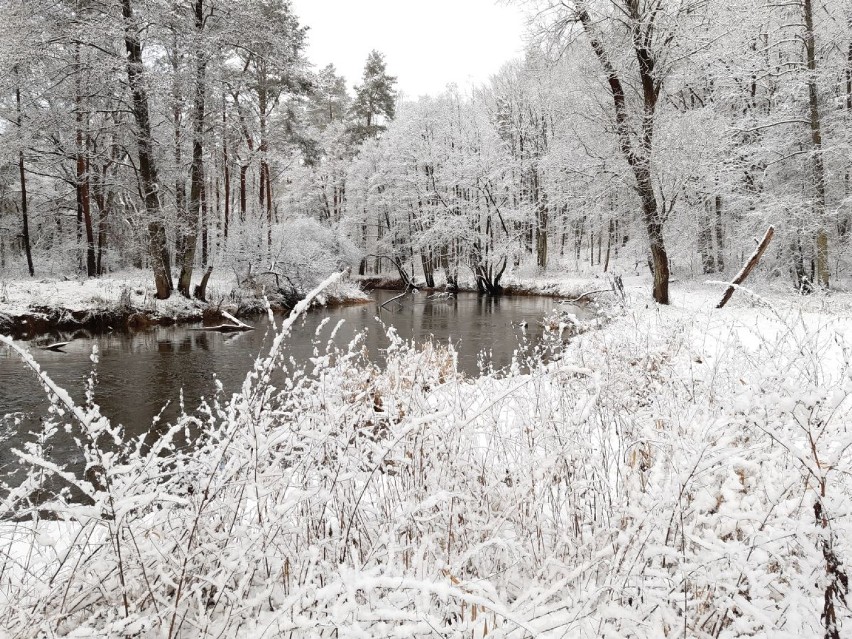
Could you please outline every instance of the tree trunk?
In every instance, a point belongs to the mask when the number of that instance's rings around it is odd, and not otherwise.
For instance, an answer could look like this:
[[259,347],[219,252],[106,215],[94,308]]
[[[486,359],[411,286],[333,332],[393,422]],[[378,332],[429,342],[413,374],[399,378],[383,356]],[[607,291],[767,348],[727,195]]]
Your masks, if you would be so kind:
[[597,239],[597,265],[600,266],[602,258],[602,243],[603,231],[602,227],[599,231]]
[[774,227],[770,226],[758,246],[754,253],[740,271],[725,292],[721,300],[716,308],[719,309],[723,308],[736,290],[736,286],[743,282],[757,264],[766,250],[774,234]]
[[420,253],[421,261],[425,281],[427,288],[435,288],[434,275],[434,268],[432,259],[430,254],[427,253],[425,249],[421,249]]
[[239,196],[240,202],[240,221],[245,223],[247,210],[247,176],[248,164],[240,164],[240,192]]
[[[29,229],[27,192],[26,187],[25,165],[23,148],[21,146],[18,153],[18,164],[20,185],[21,201],[22,225],[22,237],[27,261],[28,271],[30,276],[34,276],[34,269],[32,257]],[[20,85],[19,83],[16,87],[17,126],[21,133],[23,122],[21,100]],[[15,71],[20,83],[19,70],[15,66]]]
[[149,253],[154,274],[156,294],[159,299],[165,299],[170,296],[172,289],[169,255],[165,228],[161,216],[161,208],[158,191],[159,185],[156,164],[153,155],[153,140],[151,132],[147,92],[144,81],[144,72],[141,43],[139,39],[139,28],[134,19],[131,0],[122,0],[122,12],[125,24],[125,45],[127,52],[127,66],[128,82],[132,96],[132,110],[137,126],[137,141],[139,160],[139,179],[146,210],[149,241]]
[[206,180],[202,182],[202,187],[200,196],[201,210],[200,229],[201,237],[202,259],[202,268],[206,268],[209,260],[208,216],[209,210],[208,208],[207,185]]
[[103,253],[106,248],[109,213],[113,197],[113,192],[105,193],[106,186],[106,176],[109,169],[109,163],[93,172],[93,189],[94,199],[99,211],[97,231],[96,271],[98,275],[103,275],[104,271],[103,260]]
[[259,201],[261,210],[265,209],[267,226],[267,249],[271,254],[272,244],[272,230],[273,218],[270,174],[268,162],[268,139],[267,129],[268,105],[269,97],[268,93],[266,68],[265,64],[260,64],[258,70],[258,98],[260,141],[259,145],[260,159],[260,178]]
[[702,265],[702,273],[705,275],[716,272],[716,262],[713,247],[712,229],[714,225],[711,213],[711,203],[708,197],[703,203],[704,213],[700,219],[698,237],[698,246],[701,257]]
[[[78,207],[81,212],[86,241],[86,268],[88,277],[93,277],[97,275],[94,233],[91,211],[91,201],[89,183],[88,161],[84,156],[82,152],[78,152],[76,163],[77,178],[76,191]],[[78,130],[78,140],[80,140],[80,130]]]
[[637,60],[643,99],[643,116],[639,142],[633,143],[628,123],[629,117],[626,96],[621,80],[602,43],[595,34],[591,18],[581,2],[578,17],[590,40],[590,45],[605,71],[613,100],[617,136],[621,150],[632,170],[636,181],[636,188],[641,201],[643,222],[649,239],[653,271],[653,297],[656,303],[669,304],[669,268],[663,233],[663,223],[659,211],[651,173],[651,154],[653,146],[654,122],[656,105],[662,86],[656,77],[653,53],[647,48],[645,34],[642,29],[643,21],[638,2],[629,5],[634,51]]
[[224,98],[223,99],[223,110],[222,114],[223,130],[222,139],[223,137],[223,178],[224,200],[224,221],[223,234],[226,244],[229,232],[230,216],[231,184],[230,186],[230,166],[228,153],[227,136],[227,111]]
[[[190,288],[195,259],[200,211],[202,204],[204,185],[204,167],[203,144],[206,89],[205,83],[206,67],[205,55],[199,44],[195,52],[196,63],[195,76],[195,88],[192,119],[193,123],[193,146],[192,163],[190,171],[190,201],[186,220],[184,224],[185,244],[183,248],[182,265],[178,287],[181,294],[190,298]],[[203,28],[203,0],[194,0],[193,6],[196,34],[200,39]]]
[[266,190],[266,208],[267,230],[268,233],[267,242],[269,250],[271,251],[272,241],[272,229],[275,219],[274,210],[272,204],[272,186],[270,176],[270,170],[268,162],[264,161],[261,167],[261,171],[265,174]]
[[609,265],[610,261],[611,249],[615,233],[615,229],[613,220],[614,219],[610,218],[608,227],[606,252],[605,256],[605,260],[603,270],[604,273],[608,272]]
[[[845,94],[846,126],[848,127],[850,122],[849,117],[852,112],[852,39],[850,39],[847,48],[845,75]],[[850,215],[848,211],[848,207],[844,207],[843,211],[839,213],[837,225],[838,235],[841,240],[846,237],[850,227]],[[852,170],[847,164],[844,180],[844,194],[847,201],[852,191],[852,175],[849,174]],[[852,14],[850,15],[847,22],[847,32],[852,33]]]
[[724,239],[723,216],[723,203],[721,194],[715,195],[715,232],[716,268],[719,273],[723,272],[725,268],[724,263]]
[[826,191],[825,184],[825,172],[822,154],[821,116],[819,110],[816,71],[816,51],[811,0],[804,0],[803,5],[805,28],[805,46],[807,62],[810,121],[810,130],[813,149],[812,158],[812,168],[815,192],[814,211],[817,226],[816,243],[816,272],[819,285],[829,288],[828,239],[825,223]]
[[80,60],[80,46],[78,43],[75,48],[75,111],[76,133],[76,149],[75,162],[76,174],[75,187],[78,211],[84,225],[86,242],[86,269],[88,277],[93,277],[97,275],[94,237],[91,210],[90,183],[88,167],[88,152],[89,140],[88,136],[84,131],[85,119],[83,111],[82,84],[82,68]]
[[213,268],[212,266],[208,266],[205,273],[202,277],[200,284],[195,287],[194,294],[195,298],[201,301],[206,302],[206,290]]
[[532,168],[532,194],[536,211],[535,238],[537,265],[540,269],[545,269],[547,265],[548,253],[548,207],[546,194],[541,192],[539,173],[537,168]]
[[175,176],[175,212],[178,225],[175,240],[175,258],[176,262],[180,261],[184,255],[186,239],[184,226],[187,218],[187,203],[186,184],[182,153],[183,149],[182,132],[184,101],[181,91],[179,57],[179,46],[177,32],[173,37],[171,61],[173,76],[172,101],[173,136]]

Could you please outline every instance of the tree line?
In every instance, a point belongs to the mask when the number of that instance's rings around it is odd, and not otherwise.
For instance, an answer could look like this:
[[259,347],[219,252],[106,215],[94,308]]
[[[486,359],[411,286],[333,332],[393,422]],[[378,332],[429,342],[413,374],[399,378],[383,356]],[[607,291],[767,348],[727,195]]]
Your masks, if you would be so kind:
[[238,4],[215,0],[53,0],[3,3],[0,178],[0,259],[21,261],[32,274],[46,259],[93,276],[130,264],[153,270],[159,298],[169,296],[173,285],[189,296],[194,267],[241,262],[284,268],[286,230],[317,228],[293,221],[309,217],[332,231],[333,244],[354,243],[362,275],[394,268],[406,280],[455,287],[467,277],[483,292],[499,294],[504,273],[520,268],[605,272],[617,266],[653,273],[653,299],[668,304],[670,274],[723,274],[738,266],[770,223],[778,230],[769,265],[802,293],[827,286],[846,269],[850,185],[849,120],[852,115],[852,4],[803,0],[775,4],[746,0],[589,0],[528,2],[531,40],[524,58],[508,63],[484,85],[413,99],[398,95],[382,55],[373,51],[353,94],[331,64],[317,70],[304,55],[308,31],[285,0],[247,0]]
[[215,0],[110,1],[76,0],[6,1],[2,3],[4,23],[0,41],[5,70],[0,81],[3,149],[0,153],[0,214],[2,267],[18,253],[25,254],[30,276],[42,265],[61,271],[80,271],[91,277],[129,265],[152,269],[158,297],[167,298],[175,287],[188,297],[194,268],[248,254],[247,260],[269,257],[288,217],[279,207],[280,189],[286,188],[292,165],[315,162],[321,145],[315,134],[318,124],[345,119],[347,136],[355,142],[380,130],[379,114],[393,112],[393,99],[377,90],[372,74],[385,68],[380,53],[371,54],[355,104],[335,103],[347,91],[332,67],[315,73],[304,54],[306,30],[285,0],[249,0],[238,4]]

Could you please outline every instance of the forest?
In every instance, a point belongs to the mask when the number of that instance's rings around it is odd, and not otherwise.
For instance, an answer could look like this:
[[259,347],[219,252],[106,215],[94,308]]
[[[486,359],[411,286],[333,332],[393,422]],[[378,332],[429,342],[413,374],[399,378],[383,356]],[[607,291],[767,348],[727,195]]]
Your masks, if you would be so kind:
[[494,295],[506,271],[608,272],[617,257],[622,269],[654,273],[653,298],[668,302],[667,278],[723,273],[736,269],[769,224],[780,231],[768,258],[775,276],[803,294],[845,276],[849,221],[850,164],[848,121],[852,114],[852,62],[848,9],[844,3],[684,2],[584,2],[530,7],[530,42],[525,58],[508,63],[482,87],[449,86],[441,96],[399,96],[381,53],[371,53],[353,95],[332,65],[315,68],[303,53],[309,30],[283,1],[263,0],[240,2],[32,2],[5,2],[2,44],[2,180],[0,184],[0,273],[97,277],[129,266],[151,270],[161,299],[174,287],[188,297],[193,274],[208,268],[276,270],[298,276],[300,257],[288,229],[324,238],[329,265],[351,263],[362,274],[390,271],[424,286],[467,284]]
[[312,32],[289,0],[0,0],[0,635],[18,637],[252,638],[256,637],[841,639],[850,633],[849,562],[852,555],[852,319],[849,244],[852,239],[852,3],[848,0],[507,0],[525,14],[525,50],[484,81],[421,96],[403,94],[391,55],[374,48],[356,79],[307,54]]

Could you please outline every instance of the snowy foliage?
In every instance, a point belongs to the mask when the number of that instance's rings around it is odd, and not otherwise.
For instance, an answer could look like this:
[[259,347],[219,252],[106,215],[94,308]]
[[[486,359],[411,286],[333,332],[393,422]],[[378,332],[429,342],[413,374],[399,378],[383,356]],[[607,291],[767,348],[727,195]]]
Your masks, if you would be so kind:
[[281,288],[294,290],[301,295],[318,285],[330,273],[356,266],[361,254],[345,235],[311,218],[297,217],[287,221],[286,225],[275,227],[271,235],[271,248],[268,255],[260,255],[257,249],[258,243],[266,241],[266,229],[257,227],[242,234],[234,244],[231,258],[239,275],[240,279],[263,272],[278,273],[281,279],[278,283]]

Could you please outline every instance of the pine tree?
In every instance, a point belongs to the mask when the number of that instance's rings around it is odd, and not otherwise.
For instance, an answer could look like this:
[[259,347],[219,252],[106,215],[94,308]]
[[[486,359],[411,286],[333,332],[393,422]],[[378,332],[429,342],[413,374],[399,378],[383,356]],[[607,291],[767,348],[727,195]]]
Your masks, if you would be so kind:
[[342,121],[346,116],[350,101],[350,97],[347,91],[345,78],[337,74],[337,70],[333,64],[328,64],[316,74],[307,107],[310,123],[320,129],[324,129],[333,123]]
[[393,120],[395,113],[395,105],[397,94],[394,88],[396,77],[387,74],[384,56],[374,49],[368,56],[363,75],[363,83],[355,88],[356,95],[351,111],[354,121],[352,128],[353,137],[357,143],[370,138],[376,137],[387,128],[382,122]]

